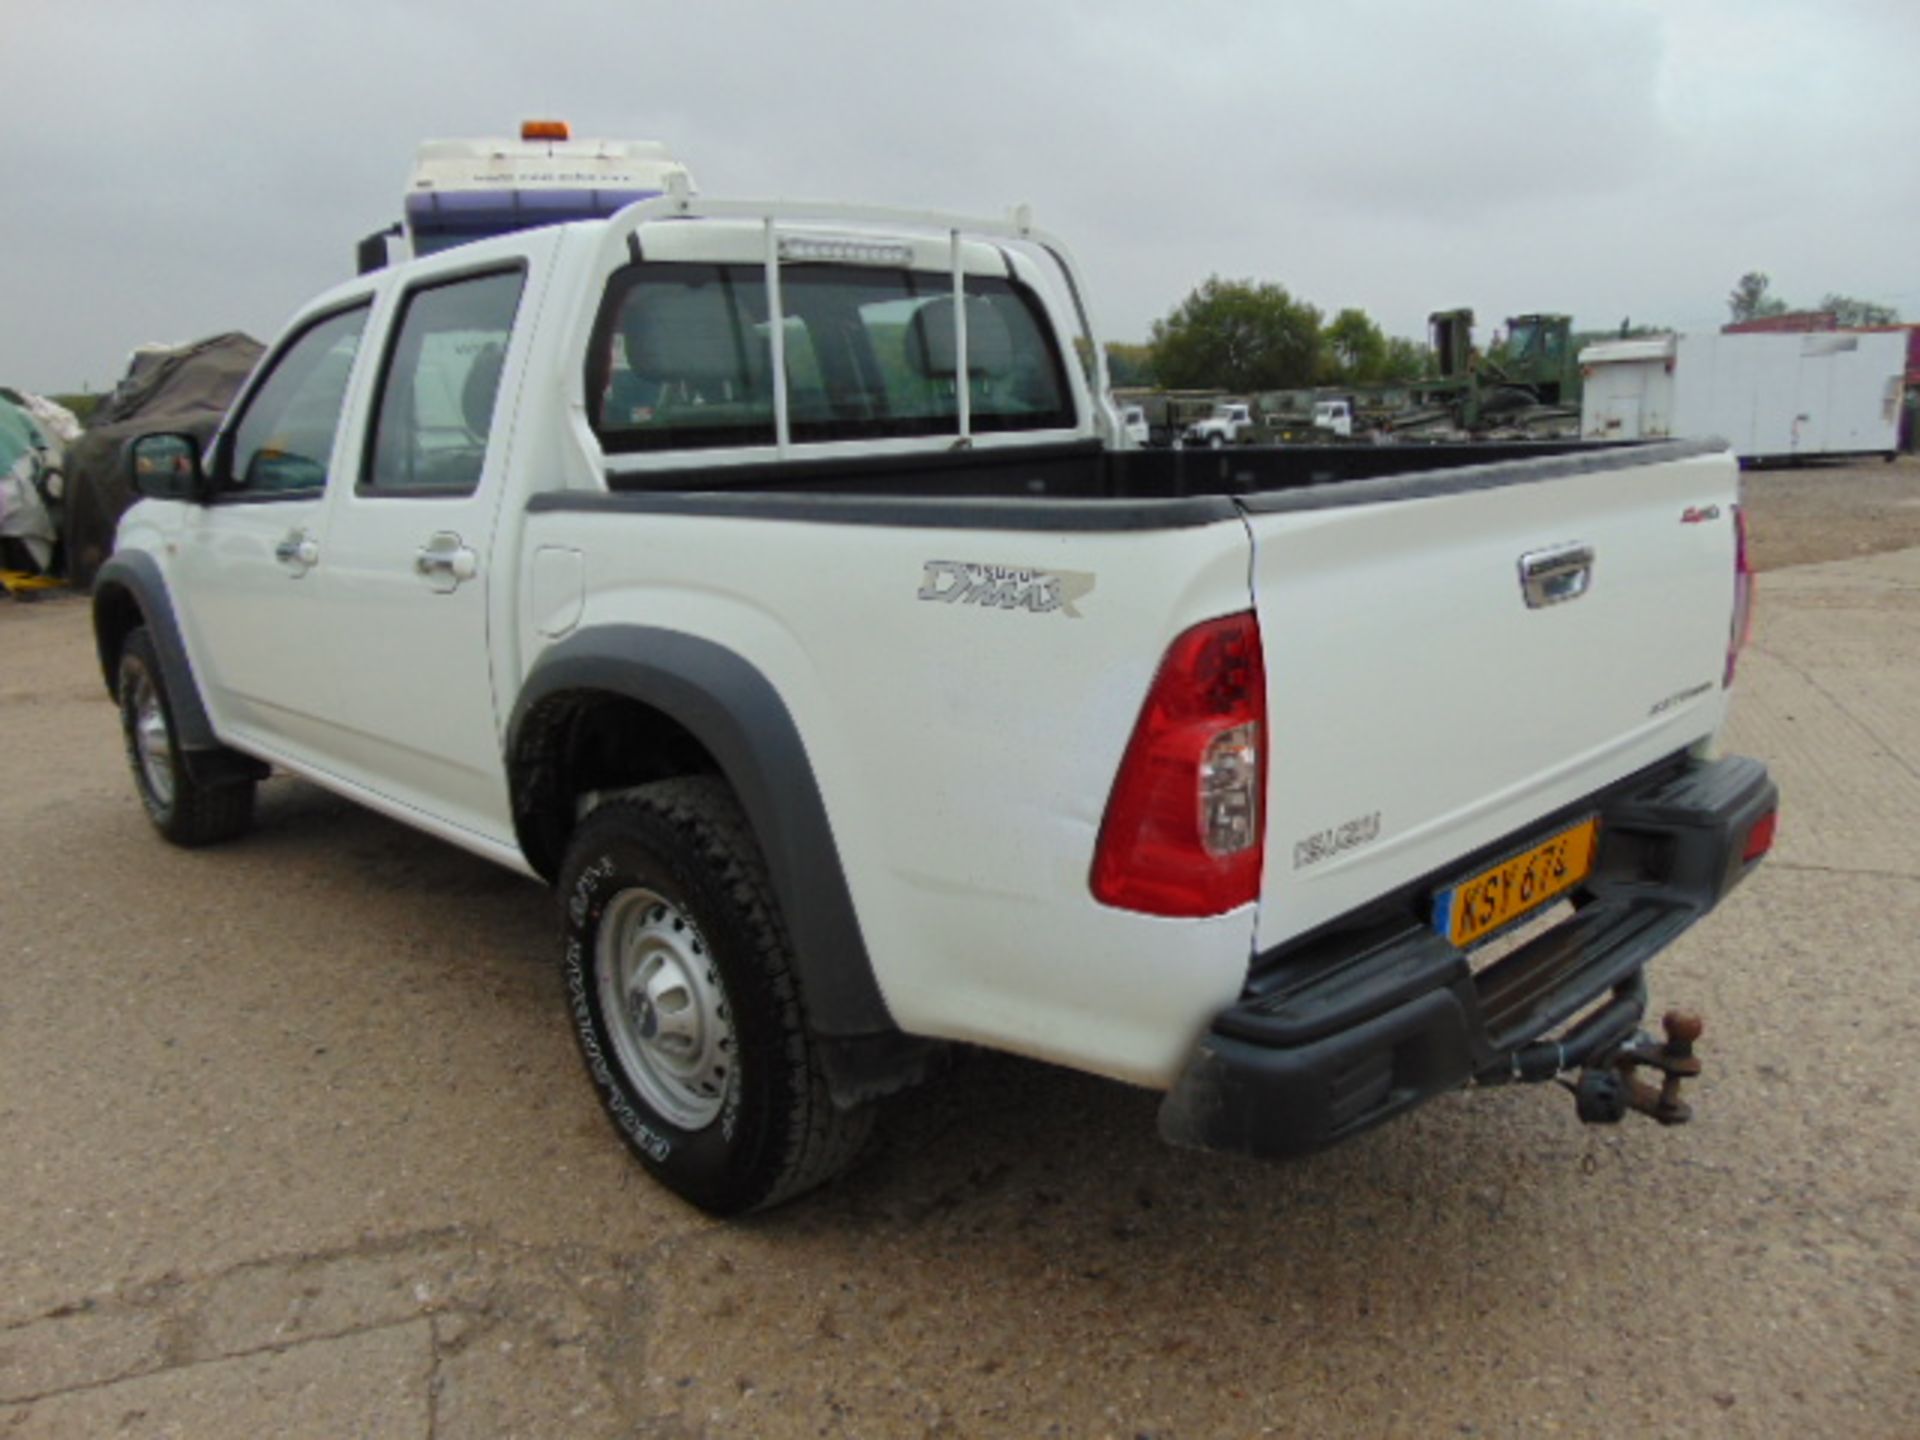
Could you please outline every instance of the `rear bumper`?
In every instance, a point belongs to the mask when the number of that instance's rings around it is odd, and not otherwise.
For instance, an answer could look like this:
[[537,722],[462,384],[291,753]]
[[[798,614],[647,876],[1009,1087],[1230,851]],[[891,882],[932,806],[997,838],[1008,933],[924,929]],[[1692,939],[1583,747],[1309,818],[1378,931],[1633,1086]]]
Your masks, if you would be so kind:
[[1595,799],[1602,832],[1595,870],[1575,899],[1576,913],[1476,973],[1466,953],[1421,923],[1423,892],[1410,890],[1400,913],[1378,913],[1257,966],[1247,996],[1218,1016],[1159,1112],[1161,1134],[1172,1143],[1265,1156],[1303,1154],[1337,1142],[1471,1080],[1541,1079],[1577,1065],[1632,1035],[1646,1007],[1645,962],[1716,905],[1760,860],[1745,858],[1749,833],[1778,803],[1776,788],[1759,762],[1737,758],[1688,766]]

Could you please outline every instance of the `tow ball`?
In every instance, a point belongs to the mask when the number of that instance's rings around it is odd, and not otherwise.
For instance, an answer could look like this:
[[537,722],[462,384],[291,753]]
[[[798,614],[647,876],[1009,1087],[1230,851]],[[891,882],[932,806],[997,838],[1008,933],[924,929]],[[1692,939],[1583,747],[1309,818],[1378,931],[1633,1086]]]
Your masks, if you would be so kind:
[[[1693,1050],[1704,1028],[1699,1015],[1675,1009],[1662,1016],[1663,1044],[1642,1030],[1582,1070],[1577,1082],[1562,1081],[1574,1094],[1578,1119],[1591,1124],[1617,1124],[1630,1108],[1668,1126],[1687,1123],[1692,1109],[1679,1095],[1684,1081],[1701,1075],[1702,1063]],[[1660,1073],[1658,1085],[1636,1073],[1643,1067]]]

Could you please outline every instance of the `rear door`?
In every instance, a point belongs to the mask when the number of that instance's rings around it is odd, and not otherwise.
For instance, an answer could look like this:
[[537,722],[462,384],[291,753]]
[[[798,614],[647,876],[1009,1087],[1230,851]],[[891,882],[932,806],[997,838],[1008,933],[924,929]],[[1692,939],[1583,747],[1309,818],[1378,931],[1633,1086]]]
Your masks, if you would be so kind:
[[342,772],[388,797],[482,836],[511,839],[490,653],[496,522],[507,468],[504,442],[524,360],[529,266],[521,260],[475,265],[450,254],[446,263],[411,278],[395,297],[354,480],[337,496],[328,519],[321,600],[337,683],[331,742]]
[[1642,423],[1642,393],[1649,380],[1642,365],[1619,363],[1596,366],[1594,377],[1589,383],[1589,397],[1586,408],[1593,418],[1586,432],[1589,438],[1612,440],[1627,440],[1640,438]]
[[1276,495],[1247,501],[1269,697],[1268,828],[1258,941],[1264,949],[1422,877],[1443,876],[1467,856],[1716,731],[1724,710],[1722,682],[1732,603],[1734,464],[1723,454],[1626,465],[1616,452],[1593,459],[1558,458],[1435,475],[1422,495],[1422,477]]

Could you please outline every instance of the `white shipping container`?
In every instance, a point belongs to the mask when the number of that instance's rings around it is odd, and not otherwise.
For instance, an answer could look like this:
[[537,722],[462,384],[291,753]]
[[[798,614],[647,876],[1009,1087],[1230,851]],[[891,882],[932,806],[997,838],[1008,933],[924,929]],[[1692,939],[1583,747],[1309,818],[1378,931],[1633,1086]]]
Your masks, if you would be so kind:
[[1801,334],[1748,333],[1681,336],[1676,359],[1675,422],[1677,435],[1725,437],[1743,460],[1895,451],[1907,348],[1904,331],[1863,333],[1828,332]]
[[1907,351],[1906,332],[1721,333],[1599,344],[1584,351],[1583,436],[1590,439],[1723,438],[1743,461],[1895,452]]

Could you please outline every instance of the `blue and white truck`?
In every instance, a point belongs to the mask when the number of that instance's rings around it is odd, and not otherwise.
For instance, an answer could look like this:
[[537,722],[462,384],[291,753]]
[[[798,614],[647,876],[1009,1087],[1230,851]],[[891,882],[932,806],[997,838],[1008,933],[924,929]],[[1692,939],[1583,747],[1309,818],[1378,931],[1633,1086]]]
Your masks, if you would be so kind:
[[646,140],[573,139],[569,123],[558,120],[523,121],[518,138],[430,139],[420,144],[404,201],[403,220],[358,242],[358,273],[366,274],[396,260],[419,258],[460,245],[541,226],[610,217],[629,204],[663,195],[676,183],[691,185],[691,175],[662,142]]

